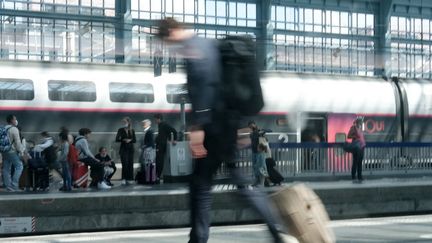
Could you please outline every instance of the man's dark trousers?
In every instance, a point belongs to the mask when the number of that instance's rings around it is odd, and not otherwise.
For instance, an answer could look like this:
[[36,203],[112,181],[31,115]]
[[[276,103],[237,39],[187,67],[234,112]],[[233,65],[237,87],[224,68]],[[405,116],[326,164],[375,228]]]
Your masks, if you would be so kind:
[[[237,137],[237,119],[227,119],[227,113],[218,123],[213,123],[204,127],[205,136],[204,145],[207,150],[207,157],[202,159],[195,160],[194,172],[190,184],[191,231],[189,243],[206,243],[209,237],[210,216],[211,204],[211,191],[212,179],[214,174],[222,162],[231,161],[234,157],[236,149]],[[267,224],[271,233],[275,239],[275,242],[281,242],[275,223],[276,221],[270,210],[266,195],[257,191],[250,190],[246,188],[241,188],[240,193],[247,198]],[[247,180],[242,175],[238,168],[234,166],[228,166],[234,184],[241,185],[247,184]]]

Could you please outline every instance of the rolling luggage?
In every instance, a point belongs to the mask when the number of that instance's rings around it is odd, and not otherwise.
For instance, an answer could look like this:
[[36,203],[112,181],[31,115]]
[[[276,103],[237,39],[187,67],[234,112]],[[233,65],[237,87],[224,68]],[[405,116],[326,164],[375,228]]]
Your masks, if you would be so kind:
[[87,188],[89,172],[88,170],[88,166],[83,163],[79,161],[78,162],[73,164],[72,171],[72,177],[73,183],[72,183],[75,188]]
[[27,188],[33,187],[33,191],[40,190],[47,190],[49,187],[49,170],[48,165],[44,159],[43,158],[41,152],[29,151],[29,154],[31,158],[28,159],[28,184],[26,185],[26,189]]
[[279,186],[284,179],[284,177],[274,168],[276,165],[275,161],[271,158],[267,158],[266,161],[266,165],[269,178],[270,181],[275,184],[279,184]]
[[275,193],[270,196],[283,222],[286,226],[290,234],[298,239],[302,243],[333,243],[336,241],[332,230],[328,227],[329,219],[327,212],[320,199],[314,192],[314,191],[303,184],[298,184],[293,186],[285,188]]
[[148,163],[146,164],[145,165],[145,182],[148,184],[155,184],[157,180],[156,173],[156,167],[155,163]]
[[47,167],[42,167],[38,168],[32,168],[30,173],[34,174],[33,175],[32,179],[33,191],[40,190],[44,191],[49,189],[49,168]]

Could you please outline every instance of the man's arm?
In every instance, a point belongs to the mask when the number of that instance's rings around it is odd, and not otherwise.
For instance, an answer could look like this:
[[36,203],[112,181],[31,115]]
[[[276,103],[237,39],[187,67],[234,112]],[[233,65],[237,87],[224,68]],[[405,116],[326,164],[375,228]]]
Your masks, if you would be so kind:
[[34,151],[39,152],[40,152],[53,145],[54,143],[53,139],[48,139],[44,141],[44,143],[36,145],[34,148]]
[[18,153],[23,154],[25,148],[21,142],[21,140],[19,134],[19,130],[15,127],[11,127],[10,129],[12,140],[12,144],[14,144],[16,149]]

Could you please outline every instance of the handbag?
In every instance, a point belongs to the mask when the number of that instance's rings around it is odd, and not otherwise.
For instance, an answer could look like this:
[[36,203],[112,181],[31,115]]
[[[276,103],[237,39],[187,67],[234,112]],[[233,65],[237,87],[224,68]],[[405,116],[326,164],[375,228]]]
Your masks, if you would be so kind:
[[360,149],[361,149],[360,141],[358,140],[354,140],[353,142],[349,143],[344,143],[343,148],[345,152],[353,153],[354,152]]
[[262,136],[259,136],[258,141],[258,145],[261,144],[263,144],[266,148],[266,152],[265,150],[266,157],[264,158],[270,158],[272,157],[270,147],[266,137]]

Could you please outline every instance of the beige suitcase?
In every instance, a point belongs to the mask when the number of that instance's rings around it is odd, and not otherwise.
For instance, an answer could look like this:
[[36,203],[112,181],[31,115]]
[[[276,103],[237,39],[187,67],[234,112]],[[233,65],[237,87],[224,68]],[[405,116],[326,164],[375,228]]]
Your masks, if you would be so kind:
[[298,239],[302,243],[334,243],[335,241],[334,233],[328,225],[330,220],[326,210],[319,197],[314,192],[314,191],[303,184],[297,184],[293,186],[284,188],[281,190],[271,195],[271,198],[290,234]]

